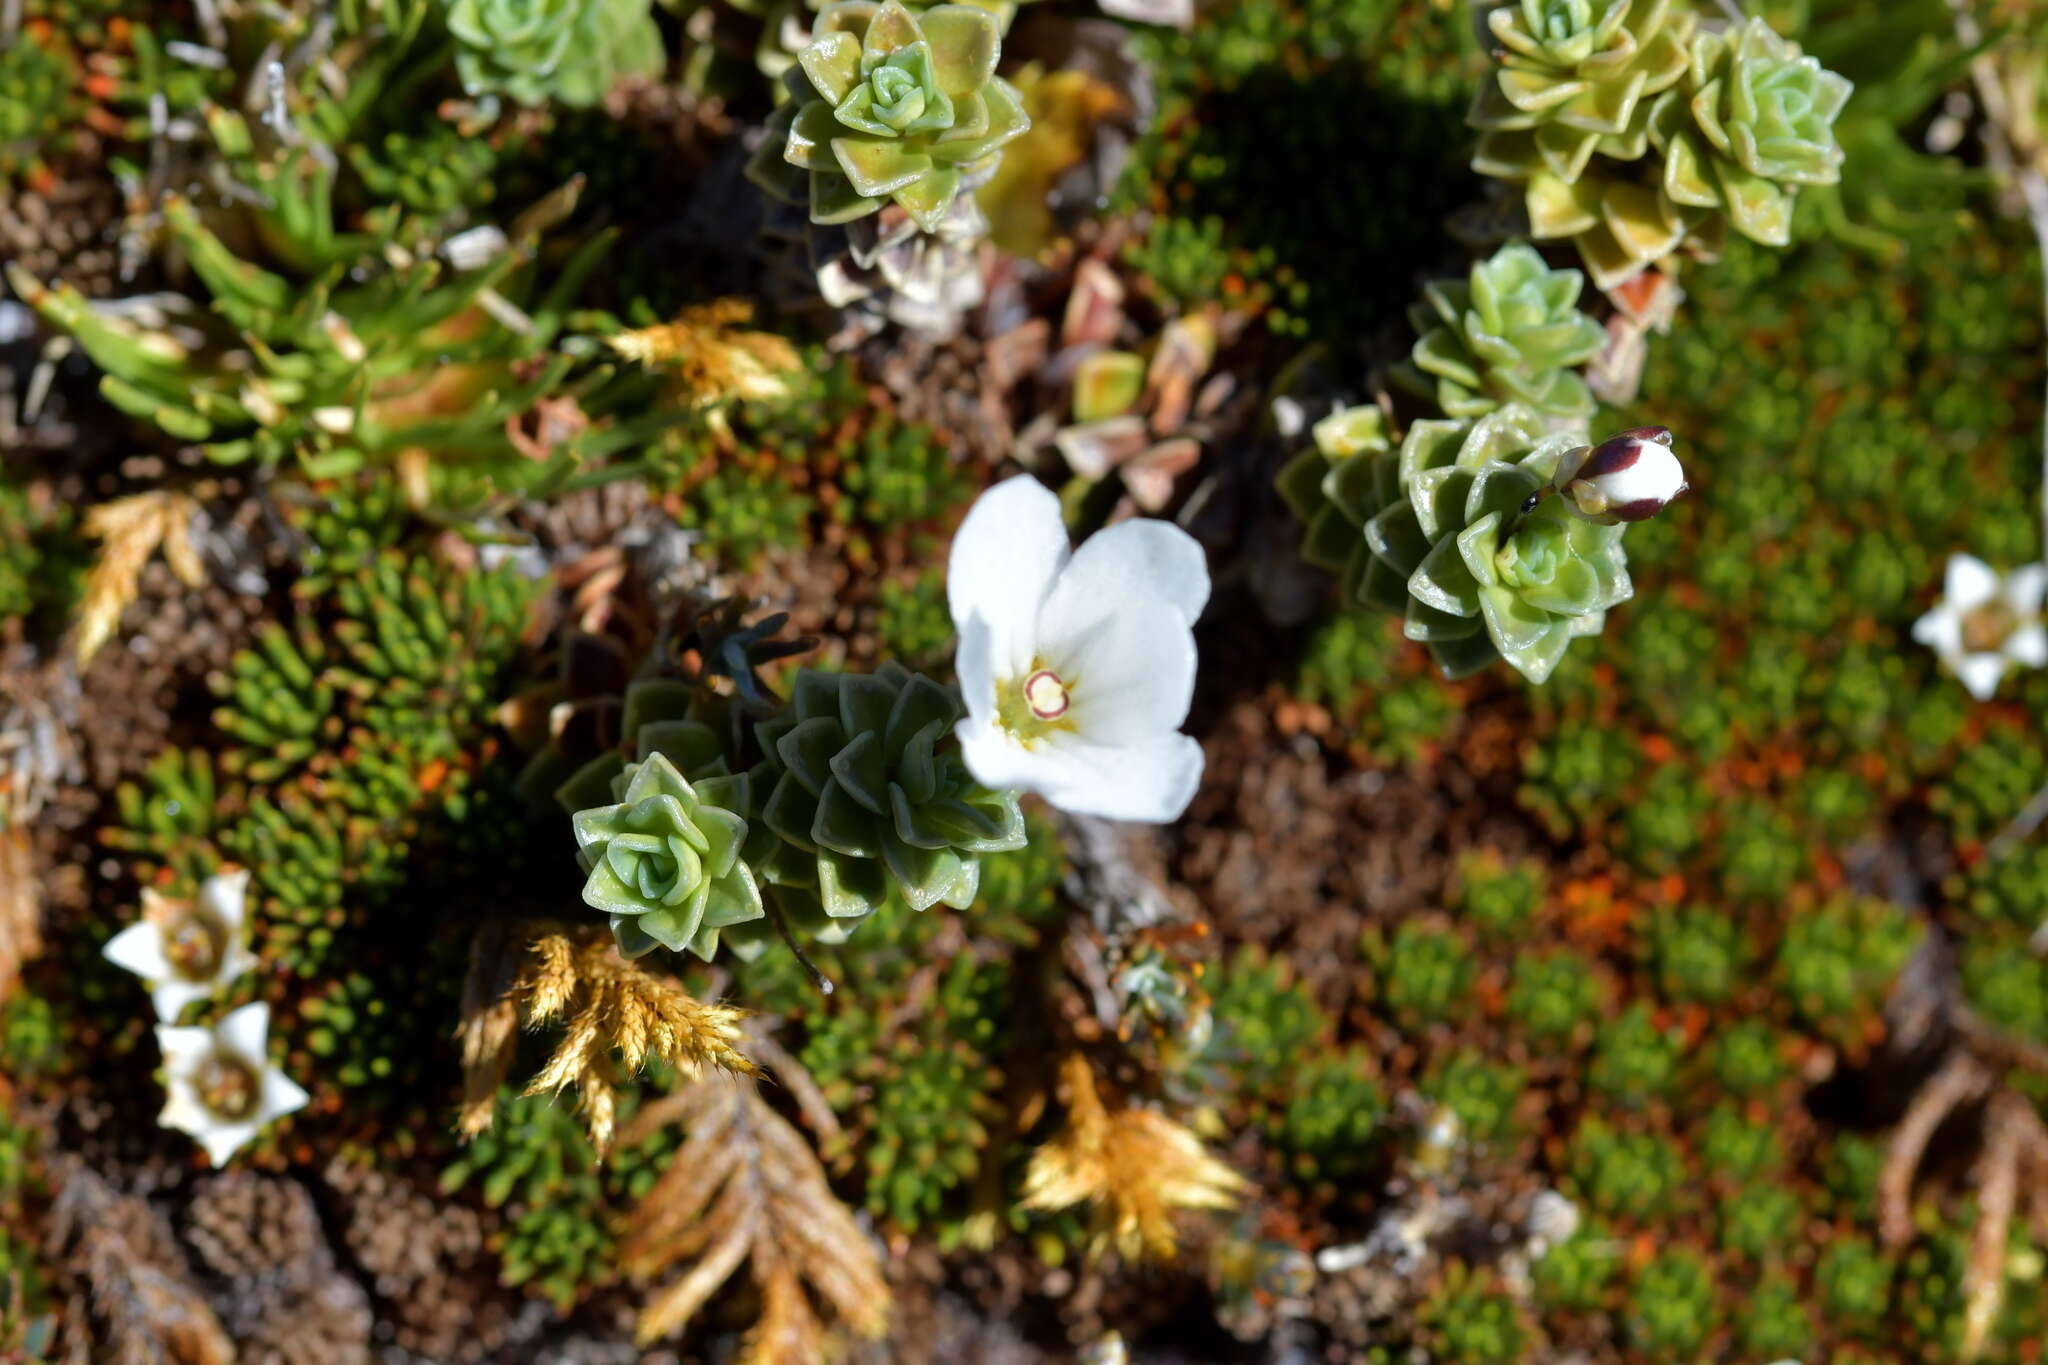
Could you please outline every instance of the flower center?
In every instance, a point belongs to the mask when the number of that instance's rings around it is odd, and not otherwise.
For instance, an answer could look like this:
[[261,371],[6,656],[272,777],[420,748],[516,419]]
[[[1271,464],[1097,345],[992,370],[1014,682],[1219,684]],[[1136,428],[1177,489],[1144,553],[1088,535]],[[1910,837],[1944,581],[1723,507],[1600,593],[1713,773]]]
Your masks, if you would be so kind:
[[2019,624],[2017,614],[2002,601],[1994,600],[1976,608],[1964,616],[1961,626],[1961,635],[1964,648],[1971,653],[1991,653],[1999,651]]
[[1034,716],[1042,721],[1053,721],[1064,715],[1070,706],[1070,696],[1067,688],[1058,675],[1049,669],[1041,668],[1028,676],[1023,685],[1024,700]]
[[1020,678],[1014,677],[999,681],[996,688],[997,725],[1027,750],[1055,731],[1075,729],[1075,723],[1071,713],[1073,684],[1047,665],[1043,658],[1033,658],[1029,672]]
[[225,928],[198,907],[189,907],[162,927],[164,954],[174,970],[188,981],[203,981],[210,979],[218,970],[225,954],[227,935]]
[[256,1112],[260,1095],[260,1081],[256,1070],[240,1057],[227,1052],[214,1052],[201,1065],[195,1079],[195,1088],[202,1105],[217,1118],[229,1121],[245,1120]]

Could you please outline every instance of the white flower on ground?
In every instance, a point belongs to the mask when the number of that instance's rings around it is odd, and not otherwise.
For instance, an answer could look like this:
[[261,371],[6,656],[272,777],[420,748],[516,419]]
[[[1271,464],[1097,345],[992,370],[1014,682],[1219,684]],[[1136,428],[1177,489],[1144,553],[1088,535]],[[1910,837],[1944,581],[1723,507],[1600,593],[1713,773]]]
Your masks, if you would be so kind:
[[149,985],[158,1019],[173,1023],[186,1004],[215,995],[256,965],[256,957],[247,945],[246,896],[249,873],[240,869],[208,877],[192,902],[173,900],[147,888],[143,892],[142,919],[114,936],[102,951],[106,959],[143,979]]
[[1931,649],[1978,700],[1990,700],[2006,670],[2015,665],[2032,668],[2048,665],[2048,634],[2040,619],[2044,593],[2048,588],[2048,566],[2029,564],[2002,577],[1981,560],[1967,554],[1954,554],[1947,564],[1942,599],[1914,624],[1913,638]]
[[190,1134],[205,1150],[216,1168],[272,1121],[301,1108],[310,1100],[307,1092],[267,1062],[268,1006],[259,1002],[239,1007],[210,1028],[157,1026],[156,1033],[163,1059],[167,1097],[159,1116],[160,1125]]
[[1204,767],[1200,744],[1178,731],[1189,710],[1197,663],[1192,627],[1208,599],[1210,585],[1203,551],[1189,535],[1163,520],[1133,519],[1104,530],[1071,553],[1058,499],[1034,479],[1020,475],[993,487],[979,498],[954,539],[949,566],[948,598],[959,637],[956,668],[968,715],[958,726],[966,763],[977,779],[990,787],[1033,790],[1060,809],[1122,820],[1162,823],[1178,818],[1192,798]]

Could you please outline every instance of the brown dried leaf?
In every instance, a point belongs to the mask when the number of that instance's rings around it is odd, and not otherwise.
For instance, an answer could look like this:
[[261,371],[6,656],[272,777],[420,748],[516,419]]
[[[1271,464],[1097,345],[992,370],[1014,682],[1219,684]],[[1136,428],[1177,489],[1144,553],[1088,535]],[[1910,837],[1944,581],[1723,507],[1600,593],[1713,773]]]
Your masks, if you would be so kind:
[[51,1213],[51,1245],[54,1255],[68,1258],[90,1288],[94,1335],[91,1359],[109,1365],[233,1365],[235,1348],[203,1296],[192,1283],[169,1227],[142,1199],[120,1194],[80,1164],[71,1166]]
[[756,1082],[745,1077],[707,1076],[636,1116],[634,1135],[647,1131],[648,1119],[681,1123],[687,1134],[685,1144],[630,1216],[619,1249],[621,1265],[638,1280],[650,1280],[679,1264],[689,1264],[682,1277],[657,1292],[642,1310],[637,1333],[643,1345],[680,1330],[745,1260],[762,1297],[763,1311],[741,1357],[754,1365],[809,1365],[828,1355],[828,1335],[816,1307],[821,1304],[858,1335],[879,1339],[886,1327],[889,1295],[875,1247],[831,1190],[815,1153],[799,1131],[761,1099]]
[[42,948],[40,883],[26,826],[16,824],[0,830],[0,1004],[9,998],[18,982],[24,964],[39,954]]

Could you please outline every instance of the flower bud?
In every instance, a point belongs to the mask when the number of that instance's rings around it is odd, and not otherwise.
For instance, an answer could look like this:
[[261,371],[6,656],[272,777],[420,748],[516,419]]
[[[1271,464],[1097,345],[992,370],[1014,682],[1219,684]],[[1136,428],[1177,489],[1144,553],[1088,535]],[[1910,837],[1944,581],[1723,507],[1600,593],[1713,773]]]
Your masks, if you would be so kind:
[[1624,431],[1593,447],[1582,447],[1563,456],[1554,481],[1572,509],[1585,518],[1606,524],[1640,521],[1653,516],[1689,487],[1683,468],[1670,449],[1673,434],[1663,427],[1644,427]]

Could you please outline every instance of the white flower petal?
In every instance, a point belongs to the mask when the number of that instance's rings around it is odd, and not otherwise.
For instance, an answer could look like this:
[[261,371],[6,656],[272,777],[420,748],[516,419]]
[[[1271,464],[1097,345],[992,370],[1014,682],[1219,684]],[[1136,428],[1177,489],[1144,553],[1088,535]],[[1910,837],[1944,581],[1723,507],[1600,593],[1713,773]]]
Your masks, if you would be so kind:
[[155,1030],[166,1073],[174,1081],[182,1081],[191,1074],[214,1047],[214,1031],[204,1028],[159,1025]]
[[206,879],[199,891],[199,903],[216,916],[231,933],[242,924],[246,911],[246,890],[251,874],[242,868],[229,872],[219,873]]
[[1932,649],[1945,659],[1953,659],[1962,653],[1962,615],[1944,601],[1937,605],[1918,619],[1912,630],[1913,639]]
[[1140,744],[1122,745],[1098,744],[1063,734],[1030,753],[1032,781],[1026,784],[1062,810],[1117,820],[1166,824],[1180,817],[1198,788],[1205,759],[1200,745],[1188,735],[1170,734]]
[[1998,575],[1984,562],[1971,555],[1958,553],[1951,556],[1946,568],[1943,594],[1947,604],[1965,614],[1991,600],[1997,595],[2000,585]]
[[1988,701],[1994,696],[2006,668],[2006,661],[2002,654],[1980,653],[1967,655],[1952,662],[1952,667],[1967,689],[1980,701]]
[[974,616],[960,625],[955,661],[956,681],[970,719],[992,725],[996,709],[996,681],[991,657],[992,633],[989,623],[979,616]]
[[1034,789],[1037,769],[1034,751],[1028,751],[988,716],[971,716],[956,725],[955,733],[962,746],[962,757],[977,782],[994,789],[1015,788]]
[[1197,653],[1191,630],[1175,613],[1155,609],[1148,612],[1122,612],[1098,622],[1094,630],[1063,655],[1063,667],[1070,668],[1071,719],[1079,733],[1092,741],[1112,743],[1139,742],[1177,729],[1187,716],[1195,684]]
[[256,967],[259,961],[255,953],[243,942],[235,941],[230,943],[214,979],[215,987],[224,987],[231,984]]
[[1060,576],[1037,619],[1038,646],[1050,664],[1058,668],[1068,649],[1110,615],[1122,619],[1165,612],[1178,617],[1183,626],[1192,626],[1206,603],[1210,588],[1205,556],[1194,539],[1169,522],[1136,518],[1099,532],[1081,546]]
[[1030,476],[1016,476],[989,489],[978,498],[953,540],[948,567],[949,606],[957,629],[964,635],[969,622],[979,617],[989,629],[988,657],[998,676],[1016,675],[1028,670],[1040,608],[1067,560],[1069,542],[1057,497]]
[[273,1067],[265,1070],[262,1077],[262,1094],[258,1122],[265,1123],[303,1108],[311,1100],[308,1092],[291,1079],[281,1070]]
[[262,1002],[255,1002],[236,1009],[220,1020],[213,1032],[221,1045],[243,1058],[252,1066],[260,1069],[267,1065],[268,1005]]
[[2040,612],[2044,598],[2048,593],[2048,565],[2035,563],[2019,567],[2006,576],[2004,590],[2007,602],[2017,614],[2023,617],[2032,617]]
[[2004,653],[2008,659],[2024,667],[2037,668],[2048,666],[2048,631],[2038,622],[2021,626],[2008,638],[2004,646]]
[[177,977],[169,977],[155,982],[151,990],[152,1004],[159,1021],[174,1022],[189,1003],[208,998],[213,992],[213,983],[193,983]]
[[188,1130],[206,1151],[212,1165],[217,1168],[225,1165],[234,1153],[256,1136],[261,1124],[249,1120],[235,1123],[210,1123],[200,1130]]
[[165,1102],[158,1116],[159,1126],[195,1134],[213,1122],[211,1117],[199,1100],[196,1092],[189,1081],[174,1080],[167,1086]]
[[103,955],[107,960],[149,982],[162,980],[173,976],[172,968],[164,950],[164,938],[159,925],[146,921],[140,921],[120,931],[104,946]]

